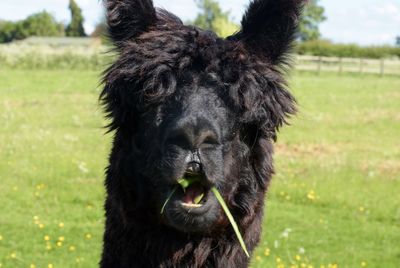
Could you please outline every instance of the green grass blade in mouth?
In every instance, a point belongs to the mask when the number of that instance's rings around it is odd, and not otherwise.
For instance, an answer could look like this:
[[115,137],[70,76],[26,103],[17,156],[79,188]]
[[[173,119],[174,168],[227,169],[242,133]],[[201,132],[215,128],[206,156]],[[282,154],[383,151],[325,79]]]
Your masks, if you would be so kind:
[[204,193],[201,194],[196,197],[195,196],[194,203],[196,204],[200,204],[200,203],[204,196]]
[[216,187],[212,187],[211,190],[214,194],[222,207],[232,226],[240,243],[241,246],[245,253],[247,257],[250,257],[245,244],[242,236],[236,223],[223,198],[219,192]]
[[168,203],[172,196],[175,192],[177,188],[178,187],[175,187],[168,196],[165,202],[162,207],[160,214],[163,214],[165,208],[167,204]]
[[[190,178],[183,178],[178,180],[178,183],[182,188],[185,193],[186,188],[187,188],[193,183],[200,180],[199,179],[198,177],[192,177]],[[167,198],[163,205],[160,213],[163,214],[165,208],[167,204],[177,189],[178,187],[176,186],[171,192]],[[202,195],[199,201],[200,203],[200,201],[203,196]]]
[[184,192],[192,183],[199,181],[201,179],[198,177],[191,177],[189,178],[183,178],[178,180],[178,184],[180,184]]

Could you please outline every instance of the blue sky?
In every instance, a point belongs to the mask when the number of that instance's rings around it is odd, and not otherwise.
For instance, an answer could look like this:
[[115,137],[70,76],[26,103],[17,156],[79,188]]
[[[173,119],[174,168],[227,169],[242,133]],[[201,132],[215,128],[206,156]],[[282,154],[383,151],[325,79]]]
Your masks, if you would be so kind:
[[[337,42],[357,43],[365,45],[376,44],[394,44],[395,37],[400,34],[400,0],[321,0],[320,3],[325,7],[328,20],[321,25],[321,31],[324,38]],[[55,15],[57,19],[66,23],[69,19],[68,0],[42,0],[38,1],[26,0],[0,0],[0,19],[14,20],[23,19],[28,15],[45,9]],[[191,19],[195,17],[197,10],[193,0],[153,0],[156,6],[163,7],[179,16],[184,20]],[[86,19],[85,24],[85,29],[90,33],[93,29],[95,24],[100,20],[102,12],[101,0],[76,0],[83,10]],[[221,6],[226,10],[230,10],[235,21],[239,22],[246,6],[249,0],[220,0]]]

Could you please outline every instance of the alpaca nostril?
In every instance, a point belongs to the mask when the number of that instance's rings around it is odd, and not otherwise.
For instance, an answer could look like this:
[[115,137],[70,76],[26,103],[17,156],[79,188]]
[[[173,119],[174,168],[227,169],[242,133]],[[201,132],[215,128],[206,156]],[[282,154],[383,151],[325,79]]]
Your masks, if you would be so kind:
[[197,162],[191,162],[189,163],[188,164],[186,169],[186,173],[190,173],[197,174],[201,172],[201,164]]

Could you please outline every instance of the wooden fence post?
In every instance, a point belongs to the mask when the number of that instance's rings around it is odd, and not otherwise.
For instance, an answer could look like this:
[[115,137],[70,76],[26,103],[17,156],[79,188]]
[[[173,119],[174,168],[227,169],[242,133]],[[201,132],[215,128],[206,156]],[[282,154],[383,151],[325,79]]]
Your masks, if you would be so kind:
[[384,75],[385,63],[384,59],[381,59],[380,72],[380,76],[383,77]]
[[322,56],[319,56],[318,58],[317,71],[318,75],[321,73],[322,69]]
[[[297,55],[297,61],[303,64],[297,64],[296,68],[299,70],[302,70],[314,72],[319,75],[323,72],[332,72],[337,74],[342,75],[346,73],[365,74],[373,74],[381,77],[389,74],[400,75],[400,60],[378,59],[359,58],[331,57],[316,56],[302,55]],[[326,64],[327,68],[323,65]]]

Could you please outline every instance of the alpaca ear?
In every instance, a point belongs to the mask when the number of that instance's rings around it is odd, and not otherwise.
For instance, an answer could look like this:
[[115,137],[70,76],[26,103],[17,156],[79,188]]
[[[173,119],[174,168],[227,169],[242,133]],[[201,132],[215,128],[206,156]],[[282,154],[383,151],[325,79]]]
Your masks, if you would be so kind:
[[156,12],[152,0],[105,0],[106,15],[110,38],[111,37],[117,45],[124,41],[134,38],[147,31],[149,27],[156,23]]
[[236,34],[228,38],[230,40],[240,41],[244,44],[248,51],[267,58],[274,64],[278,64],[285,60],[285,56],[290,50],[296,34],[301,12],[306,0],[253,0],[250,4],[241,22],[241,30]]

